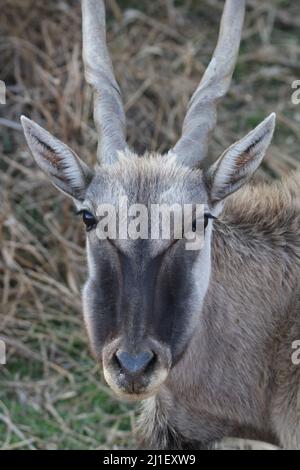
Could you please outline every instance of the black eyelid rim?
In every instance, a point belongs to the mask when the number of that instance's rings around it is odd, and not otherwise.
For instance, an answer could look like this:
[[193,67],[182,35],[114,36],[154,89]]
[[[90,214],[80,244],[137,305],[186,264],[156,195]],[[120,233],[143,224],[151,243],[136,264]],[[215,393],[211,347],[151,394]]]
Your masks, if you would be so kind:
[[76,210],[75,215],[81,215],[85,210],[86,209],[81,209],[77,211]]
[[93,216],[94,217],[95,217],[93,213],[86,209],[81,209],[77,211],[76,210],[75,215],[79,215],[85,212],[87,212]]
[[204,217],[207,217],[209,219],[215,219],[216,221],[217,217],[215,216],[214,216],[210,213],[204,213]]

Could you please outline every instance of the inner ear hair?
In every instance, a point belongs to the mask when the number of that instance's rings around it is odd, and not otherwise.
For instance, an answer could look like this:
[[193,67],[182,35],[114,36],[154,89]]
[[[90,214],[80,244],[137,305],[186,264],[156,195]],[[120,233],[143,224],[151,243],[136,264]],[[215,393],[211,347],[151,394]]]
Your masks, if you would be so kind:
[[204,178],[212,204],[218,202],[237,190],[250,179],[259,166],[271,141],[275,126],[275,114],[273,113],[268,117],[246,136],[242,139],[230,146],[221,156],[204,174]]
[[26,140],[36,162],[43,172],[47,174],[53,184],[59,189],[70,196],[80,201],[84,199],[86,189],[92,178],[93,174],[92,170],[79,158],[73,150],[53,136],[47,131],[33,121],[22,115],[21,120]]

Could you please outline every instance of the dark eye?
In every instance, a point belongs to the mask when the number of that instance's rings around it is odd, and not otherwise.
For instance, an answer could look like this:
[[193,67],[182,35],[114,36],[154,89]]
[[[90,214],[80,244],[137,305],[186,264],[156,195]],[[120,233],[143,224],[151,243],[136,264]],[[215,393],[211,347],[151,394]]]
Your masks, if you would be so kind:
[[86,226],[87,231],[91,230],[92,229],[97,225],[97,221],[93,215],[89,212],[87,210],[83,210],[82,213],[82,217],[83,221]]
[[204,229],[206,228],[208,224],[208,220],[211,219],[216,219],[216,217],[209,213],[205,213],[204,216]]
[[[205,213],[204,216],[204,229],[206,228],[208,224],[208,220],[212,218],[212,219],[216,219],[215,218],[212,214],[208,213]],[[197,231],[196,230],[196,220],[193,220],[192,227],[193,232]]]

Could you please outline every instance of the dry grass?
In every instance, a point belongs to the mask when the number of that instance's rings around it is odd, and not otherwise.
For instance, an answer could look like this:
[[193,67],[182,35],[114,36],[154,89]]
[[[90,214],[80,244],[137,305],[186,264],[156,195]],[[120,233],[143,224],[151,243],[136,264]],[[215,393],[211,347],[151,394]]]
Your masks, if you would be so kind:
[[[71,201],[55,191],[33,163],[20,131],[19,117],[22,112],[34,119],[71,146],[88,162],[94,162],[96,137],[91,118],[91,91],[84,85],[81,57],[80,7],[77,0],[2,0],[0,23],[0,78],[7,84],[7,104],[0,107],[0,334],[8,344],[7,366],[0,366],[0,447],[7,449],[18,448],[99,448],[132,447],[131,431],[135,426],[134,409],[117,401],[99,378],[99,372],[89,354],[81,317],[80,290],[85,274],[84,237],[81,225],[74,215]],[[208,62],[215,41],[222,2],[218,0],[147,1],[127,0],[110,0],[109,41],[117,76],[122,86],[127,113],[129,142],[141,153],[145,148],[167,150],[178,137],[187,102]],[[249,0],[248,10],[240,56],[230,93],[220,108],[219,123],[211,148],[211,158],[216,157],[224,148],[243,135],[272,110],[278,113],[277,131],[271,150],[260,173],[260,177],[276,177],[298,165],[300,107],[291,104],[291,83],[300,77],[299,8],[296,2],[281,0]]]

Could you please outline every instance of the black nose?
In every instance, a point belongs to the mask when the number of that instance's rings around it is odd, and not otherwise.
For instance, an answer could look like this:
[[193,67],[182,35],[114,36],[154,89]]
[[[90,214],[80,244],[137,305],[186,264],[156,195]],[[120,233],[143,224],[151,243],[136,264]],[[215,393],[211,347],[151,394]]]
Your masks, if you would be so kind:
[[132,355],[125,351],[120,350],[116,352],[116,357],[120,367],[123,372],[128,376],[137,377],[146,372],[147,368],[152,364],[155,357],[153,351],[144,351],[136,355]]

